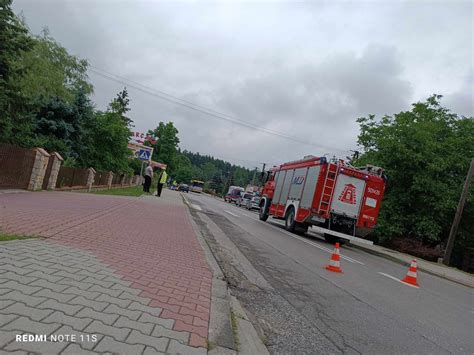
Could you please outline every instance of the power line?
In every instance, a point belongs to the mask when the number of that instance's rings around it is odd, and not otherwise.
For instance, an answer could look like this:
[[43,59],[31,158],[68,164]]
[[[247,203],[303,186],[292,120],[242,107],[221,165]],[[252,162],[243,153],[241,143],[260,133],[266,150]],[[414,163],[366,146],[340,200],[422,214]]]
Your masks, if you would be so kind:
[[89,70],[94,73],[102,77],[128,86],[147,94],[175,104],[180,105],[199,112],[203,113],[216,119],[224,120],[236,124],[249,128],[261,131],[268,134],[277,136],[300,143],[339,152],[348,152],[348,150],[344,150],[315,143],[277,131],[256,125],[246,121],[241,120],[232,116],[216,111],[194,103],[146,86],[131,80],[111,73],[90,65]]

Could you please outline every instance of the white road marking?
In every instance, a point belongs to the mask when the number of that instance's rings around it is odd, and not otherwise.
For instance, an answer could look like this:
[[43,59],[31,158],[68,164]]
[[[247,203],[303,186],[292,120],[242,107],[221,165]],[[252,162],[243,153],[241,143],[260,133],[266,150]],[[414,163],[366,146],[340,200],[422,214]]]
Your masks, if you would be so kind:
[[403,282],[399,279],[395,277],[388,274],[381,272],[377,272],[380,274],[391,279],[401,283],[408,286],[415,288],[419,288],[419,287]]
[[225,212],[233,216],[238,217],[240,216],[229,211],[225,210],[224,212]]
[[[291,233],[281,229],[269,223],[267,225],[280,231],[295,239],[299,240],[305,243],[313,246],[327,252],[332,255],[333,251],[333,250],[327,248],[296,235],[291,234]],[[365,264],[361,262],[349,257],[345,256],[341,254],[340,257],[348,261],[353,263],[357,263],[361,265]],[[250,218],[258,221],[258,219],[253,217],[246,214],[243,214],[246,216]],[[276,222],[279,224],[281,223]]]

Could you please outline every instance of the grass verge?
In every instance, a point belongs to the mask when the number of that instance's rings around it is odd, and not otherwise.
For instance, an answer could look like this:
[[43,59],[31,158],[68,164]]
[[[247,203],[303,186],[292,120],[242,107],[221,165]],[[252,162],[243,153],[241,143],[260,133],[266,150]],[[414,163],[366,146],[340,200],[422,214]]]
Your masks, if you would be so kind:
[[[116,188],[101,190],[96,191],[92,191],[90,192],[94,194],[105,195],[128,196],[141,196],[143,193],[143,188],[140,184],[139,186],[128,187],[122,188]],[[153,189],[149,189],[153,194]]]
[[34,236],[16,235],[11,235],[5,234],[0,232],[0,242],[4,241],[19,240],[27,239],[31,239],[38,238]]

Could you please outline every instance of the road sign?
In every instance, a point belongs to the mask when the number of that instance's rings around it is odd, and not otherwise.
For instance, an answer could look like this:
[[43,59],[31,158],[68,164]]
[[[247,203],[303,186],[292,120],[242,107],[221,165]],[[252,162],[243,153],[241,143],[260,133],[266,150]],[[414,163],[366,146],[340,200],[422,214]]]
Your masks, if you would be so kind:
[[142,149],[140,149],[138,155],[138,159],[141,160],[145,161],[149,161],[151,157],[151,151]]

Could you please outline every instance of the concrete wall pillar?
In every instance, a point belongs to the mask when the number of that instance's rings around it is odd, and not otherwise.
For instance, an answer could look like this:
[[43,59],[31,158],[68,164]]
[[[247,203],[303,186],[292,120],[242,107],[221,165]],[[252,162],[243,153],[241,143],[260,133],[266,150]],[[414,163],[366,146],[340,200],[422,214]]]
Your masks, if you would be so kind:
[[108,189],[110,189],[112,185],[114,174],[112,171],[109,171],[108,174],[108,178],[107,183]]
[[53,190],[55,189],[58,175],[63,159],[59,153],[55,152],[54,151],[51,155],[49,159],[53,159],[52,168],[51,166],[51,171],[47,187],[48,190]]
[[40,148],[34,149],[36,153],[35,160],[27,189],[32,191],[39,190],[42,188],[43,181],[45,173],[47,168],[50,155],[44,149]]
[[88,170],[87,187],[89,192],[91,191],[94,181],[96,172],[93,168],[89,168]]

